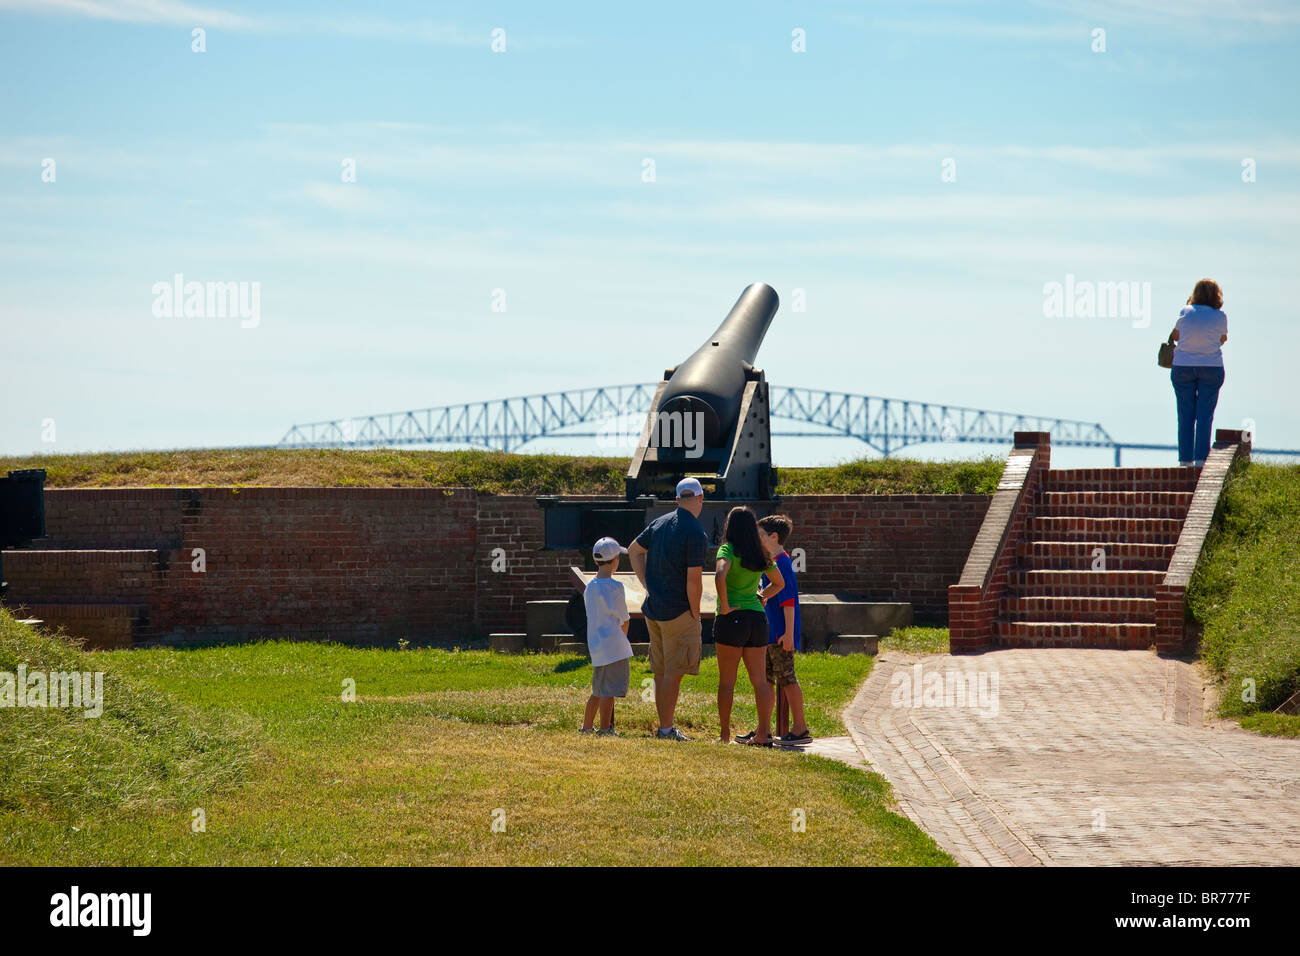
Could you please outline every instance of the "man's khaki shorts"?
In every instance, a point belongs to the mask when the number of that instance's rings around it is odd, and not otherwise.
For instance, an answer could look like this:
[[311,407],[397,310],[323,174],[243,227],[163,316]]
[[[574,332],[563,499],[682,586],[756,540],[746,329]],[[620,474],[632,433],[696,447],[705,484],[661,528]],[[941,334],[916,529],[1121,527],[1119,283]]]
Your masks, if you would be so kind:
[[701,656],[701,622],[688,611],[670,621],[657,621],[646,617],[646,623],[649,636],[649,661],[652,672],[656,677],[671,677],[685,675],[698,675]]

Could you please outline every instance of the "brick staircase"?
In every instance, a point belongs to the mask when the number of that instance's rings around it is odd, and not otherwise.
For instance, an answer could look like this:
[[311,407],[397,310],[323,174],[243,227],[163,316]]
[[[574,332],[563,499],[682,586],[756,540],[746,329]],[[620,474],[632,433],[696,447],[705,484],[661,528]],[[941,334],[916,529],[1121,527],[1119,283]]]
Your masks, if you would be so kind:
[[958,583],[949,587],[950,644],[955,653],[995,647],[1093,647],[1182,651],[1189,640],[1184,596],[1208,533],[1228,474],[1237,462],[1248,460],[1250,447],[1238,431],[1220,430],[1204,468],[1144,468],[1050,469],[1050,435],[1020,431]]
[[1196,488],[1196,472],[1189,468],[1135,469],[1046,470],[1030,503],[1024,537],[1015,543],[1015,557],[994,624],[993,643],[998,646],[1067,646],[1145,648],[1156,643],[1156,589],[1167,571]]

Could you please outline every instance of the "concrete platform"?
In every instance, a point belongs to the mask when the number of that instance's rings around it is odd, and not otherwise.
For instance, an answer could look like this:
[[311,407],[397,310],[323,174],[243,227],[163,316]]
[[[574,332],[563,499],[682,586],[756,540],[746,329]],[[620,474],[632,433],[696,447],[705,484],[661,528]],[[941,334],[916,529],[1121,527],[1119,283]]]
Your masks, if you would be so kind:
[[828,635],[837,634],[871,635],[886,636],[894,630],[912,625],[914,620],[912,604],[904,602],[876,602],[859,600],[847,595],[819,593],[800,594],[800,612],[804,632],[819,631]]

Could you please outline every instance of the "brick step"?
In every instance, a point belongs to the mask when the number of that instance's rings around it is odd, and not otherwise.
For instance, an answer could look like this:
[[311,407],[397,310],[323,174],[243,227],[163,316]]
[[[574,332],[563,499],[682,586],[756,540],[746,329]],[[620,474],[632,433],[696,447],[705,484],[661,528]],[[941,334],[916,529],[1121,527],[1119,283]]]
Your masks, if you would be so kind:
[[1071,571],[1014,569],[1008,573],[1008,588],[1012,597],[1031,596],[1059,596],[1115,598],[1153,598],[1157,586],[1165,576],[1165,571]]
[[1033,504],[1033,515],[1043,517],[1073,515],[1095,517],[1169,518],[1183,520],[1192,499],[1192,492],[1060,491],[1036,494]]
[[10,603],[68,603],[101,601],[107,604],[118,604],[147,599],[154,586],[163,553],[155,549],[51,549],[37,550],[22,549],[5,551],[3,557],[5,576],[10,586],[7,598]]
[[1155,623],[1156,603],[1155,598],[1106,598],[1069,595],[1007,596],[1000,601],[1000,615],[1009,621],[1024,622],[1054,622]]
[[132,647],[147,617],[148,607],[142,604],[53,603],[49,604],[22,604],[22,614],[42,619],[44,632],[51,633],[62,628],[68,637],[82,640],[86,650],[104,650]]
[[1184,521],[1173,518],[1149,518],[1127,517],[1111,518],[1088,516],[1035,516],[1027,520],[1026,537],[1032,541],[1106,541],[1118,543],[1176,545]]
[[1016,543],[1016,557],[1019,565],[1025,570],[1070,570],[1091,571],[1094,559],[1093,551],[1098,548],[1103,549],[1106,570],[1167,570],[1175,548],[1174,544],[1141,544],[1095,541],[1021,541]]
[[1196,484],[1196,473],[1193,468],[1113,468],[1049,470],[1043,474],[1042,490],[1049,492],[1079,490],[1108,491],[1148,491],[1193,492]]
[[1119,649],[1145,649],[1156,642],[1156,625],[1152,623],[1107,623],[1086,621],[1066,622],[1030,622],[999,619],[994,621],[994,644],[1005,647],[1099,647]]

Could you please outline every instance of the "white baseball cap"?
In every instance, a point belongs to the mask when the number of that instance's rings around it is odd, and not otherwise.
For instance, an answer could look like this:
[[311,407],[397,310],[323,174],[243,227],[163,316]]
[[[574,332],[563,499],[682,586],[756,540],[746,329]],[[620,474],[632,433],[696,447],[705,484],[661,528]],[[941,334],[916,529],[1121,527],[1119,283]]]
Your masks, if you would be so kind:
[[704,497],[704,492],[700,482],[695,477],[685,477],[676,485],[676,497],[680,498],[693,496],[700,497]]
[[623,547],[612,537],[603,537],[593,545],[592,553],[594,558],[601,562],[607,562],[616,559],[622,554],[628,553],[627,549]]

